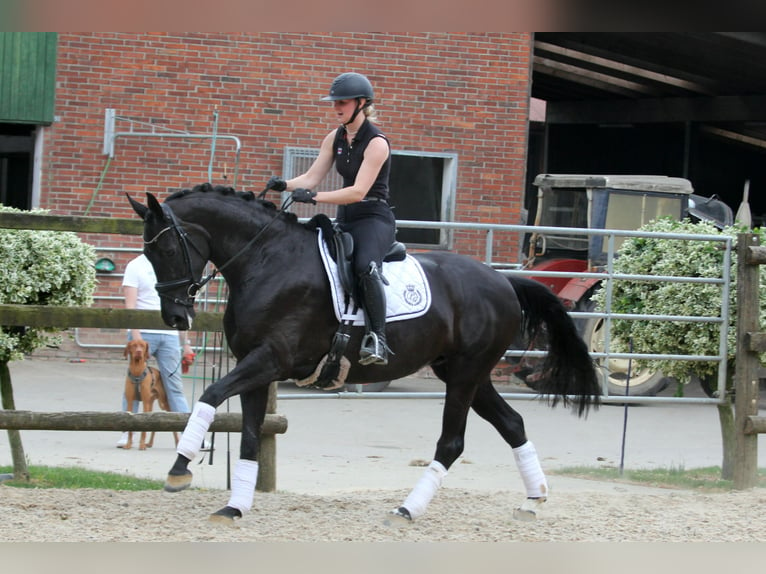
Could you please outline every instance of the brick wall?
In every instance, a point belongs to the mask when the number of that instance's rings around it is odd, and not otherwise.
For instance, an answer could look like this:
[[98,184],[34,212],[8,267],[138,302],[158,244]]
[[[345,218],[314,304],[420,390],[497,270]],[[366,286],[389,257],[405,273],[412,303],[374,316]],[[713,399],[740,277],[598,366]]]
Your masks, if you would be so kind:
[[[329,105],[319,101],[336,75],[347,70],[365,73],[375,85],[380,123],[395,149],[458,154],[456,221],[519,223],[523,199],[527,141],[531,38],[529,33],[311,33],[183,33],[59,33],[55,123],[46,129],[41,206],[58,213],[99,216],[134,217],[124,192],[142,199],[145,190],[164,198],[168,191],[208,181],[211,140],[118,138],[111,163],[102,152],[105,108],[114,108],[118,116],[135,119],[140,125],[117,120],[116,130],[157,131],[168,129],[202,133],[212,132],[214,111],[218,112],[218,135],[236,135],[242,142],[237,188],[259,190],[271,174],[281,174],[284,146],[318,147],[325,134],[335,126]],[[216,144],[213,183],[232,182],[235,165],[234,145],[220,138]],[[479,233],[457,233],[454,250],[479,257],[484,255],[484,235]],[[105,247],[138,247],[137,237],[88,237],[89,242]],[[494,256],[505,261],[518,261],[517,236],[503,238]],[[100,293],[119,295],[119,277],[101,276]],[[129,255],[109,251],[121,272]]]
[[[527,135],[530,34],[415,33],[411,34],[342,33],[305,34],[265,33],[247,34],[195,34],[60,33],[59,38],[55,122],[46,132],[42,206],[62,213],[132,217],[123,192],[139,195],[145,190],[161,194],[207,180],[211,140],[145,139],[117,139],[114,159],[110,162],[98,194],[94,194],[108,159],[102,153],[105,108],[114,108],[118,115],[146,123],[131,126],[138,131],[169,129],[203,133],[212,132],[214,111],[218,112],[218,135],[236,135],[242,142],[238,188],[260,189],[270,175],[281,173],[284,146],[318,147],[322,137],[335,126],[327,104],[319,102],[335,75],[352,69],[367,74],[375,86],[381,125],[397,150],[458,153],[457,221],[518,223],[523,196]],[[215,182],[232,181],[235,159],[233,143],[217,140],[213,178]],[[455,250],[471,253],[477,248],[460,235]],[[131,129],[129,122],[117,120],[117,131]],[[508,245],[512,257],[516,259],[516,245]]]

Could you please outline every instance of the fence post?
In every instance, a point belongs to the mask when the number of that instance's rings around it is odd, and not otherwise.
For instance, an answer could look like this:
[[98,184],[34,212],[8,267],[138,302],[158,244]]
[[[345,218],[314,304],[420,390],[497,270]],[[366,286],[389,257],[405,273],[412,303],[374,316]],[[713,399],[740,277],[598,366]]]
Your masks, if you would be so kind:
[[[260,492],[276,492],[276,436],[272,434],[261,433],[261,438],[258,473],[256,485],[256,490]],[[271,382],[269,388],[268,393],[267,416],[276,412],[278,382]]]
[[752,261],[750,248],[759,245],[758,236],[748,233],[737,235],[737,302],[735,396],[735,451],[733,475],[734,488],[741,490],[755,487],[757,478],[757,458],[758,434],[746,432],[746,425],[750,417],[758,414],[758,377],[759,361],[758,352],[751,350],[749,343],[749,334],[759,332],[759,286],[760,266]]

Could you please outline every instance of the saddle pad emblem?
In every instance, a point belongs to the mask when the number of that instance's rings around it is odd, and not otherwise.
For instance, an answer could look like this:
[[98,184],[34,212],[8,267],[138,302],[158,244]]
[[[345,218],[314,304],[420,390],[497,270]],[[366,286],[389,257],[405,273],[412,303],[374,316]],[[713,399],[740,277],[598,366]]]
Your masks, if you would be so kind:
[[417,307],[420,303],[422,301],[423,297],[421,293],[418,289],[416,285],[409,284],[405,286],[405,290],[403,293],[403,300],[409,305],[413,307]]
[[[419,317],[427,312],[431,304],[431,290],[421,265],[415,258],[408,254],[403,261],[383,262],[382,273],[390,284],[385,286],[387,314],[387,322],[399,321]],[[362,309],[355,313],[345,313],[345,293],[339,277],[337,265],[332,258],[322,237],[321,229],[318,229],[318,246],[321,258],[330,283],[333,307],[336,317],[339,321],[352,321],[355,326],[365,325]],[[353,298],[348,310],[354,310]]]

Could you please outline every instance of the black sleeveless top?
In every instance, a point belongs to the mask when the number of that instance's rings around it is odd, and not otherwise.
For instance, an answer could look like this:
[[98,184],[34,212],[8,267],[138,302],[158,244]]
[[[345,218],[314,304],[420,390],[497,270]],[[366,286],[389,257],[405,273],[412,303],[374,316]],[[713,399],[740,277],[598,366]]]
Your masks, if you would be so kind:
[[[363,161],[366,148],[372,139],[376,137],[381,137],[388,143],[387,139],[380,129],[366,119],[349,146],[346,136],[346,127],[342,126],[337,129],[333,147],[335,153],[334,158],[337,172],[342,176],[345,187],[352,186]],[[377,198],[387,200],[389,195],[390,151],[389,156],[381,167],[380,171],[371,188],[365,198]]]

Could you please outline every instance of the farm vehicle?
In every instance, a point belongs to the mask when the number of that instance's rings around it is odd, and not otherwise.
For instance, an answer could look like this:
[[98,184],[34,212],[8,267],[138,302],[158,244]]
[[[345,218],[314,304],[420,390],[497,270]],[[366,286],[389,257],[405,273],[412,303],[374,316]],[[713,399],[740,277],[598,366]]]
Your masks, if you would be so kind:
[[[715,196],[708,198],[694,194],[691,183],[687,179],[661,176],[553,174],[540,174],[533,181],[538,190],[533,222],[535,228],[562,228],[561,232],[535,230],[525,235],[523,267],[530,277],[550,287],[570,311],[587,313],[596,310],[591,298],[602,282],[598,277],[535,275],[537,271],[569,273],[603,272],[607,263],[608,241],[604,235],[586,235],[569,232],[564,228],[635,230],[652,220],[662,217],[710,221],[720,228],[733,224],[732,209]],[[663,373],[629,366],[628,359],[600,358],[598,363],[608,374],[608,391],[610,395],[625,395],[627,389],[629,396],[652,396],[661,391],[669,382]],[[592,353],[603,353],[605,345],[604,318],[575,318],[580,333]],[[508,362],[515,365],[518,377],[534,390],[536,377],[535,366],[541,362],[533,357],[509,357]],[[618,250],[623,238],[615,236],[614,253]]]

